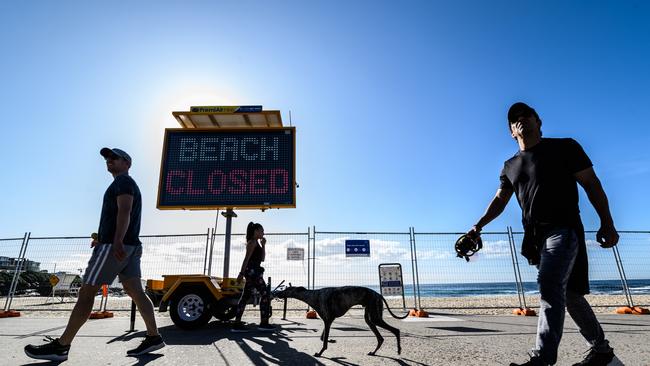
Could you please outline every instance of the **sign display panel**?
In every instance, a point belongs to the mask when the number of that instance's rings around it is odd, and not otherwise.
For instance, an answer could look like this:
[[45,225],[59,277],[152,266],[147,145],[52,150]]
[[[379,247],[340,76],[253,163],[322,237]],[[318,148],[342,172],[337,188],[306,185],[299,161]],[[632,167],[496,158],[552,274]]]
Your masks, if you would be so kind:
[[214,209],[237,208],[272,208],[295,207],[295,127],[283,127],[282,128],[206,129],[166,129],[162,157],[157,206],[160,209]]
[[402,271],[400,264],[380,264],[379,269],[380,284],[381,294],[384,296],[403,296],[403,292]]
[[303,261],[304,259],[304,248],[287,248],[287,260],[292,261]]
[[346,240],[345,245],[346,257],[370,257],[370,240]]

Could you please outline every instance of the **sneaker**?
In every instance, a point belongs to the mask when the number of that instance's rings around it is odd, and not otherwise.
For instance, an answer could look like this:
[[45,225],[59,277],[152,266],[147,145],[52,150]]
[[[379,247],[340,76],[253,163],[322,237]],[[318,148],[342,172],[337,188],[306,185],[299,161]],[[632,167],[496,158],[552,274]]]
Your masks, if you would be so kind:
[[25,346],[24,351],[27,356],[34,359],[46,360],[55,361],[66,361],[68,358],[68,354],[70,349],[70,345],[64,346],[59,343],[58,338],[54,339],[48,336],[44,340],[48,342],[47,344],[37,346],[33,345],[29,345]]
[[241,322],[234,322],[231,328],[231,332],[236,333],[245,333],[250,331],[250,329],[245,326],[245,323]]
[[258,325],[257,329],[260,331],[268,332],[272,332],[276,330],[276,327],[270,324],[266,323],[267,324],[262,324]]
[[584,359],[580,362],[573,365],[574,366],[605,366],[611,362],[615,356],[613,350],[606,353],[598,353],[592,348]]
[[160,334],[155,336],[146,336],[139,346],[134,349],[126,351],[128,356],[138,356],[146,354],[160,349],[166,346]]
[[547,366],[548,364],[543,361],[541,357],[537,356],[531,356],[529,360],[529,361],[520,364],[518,363],[510,363],[510,366]]

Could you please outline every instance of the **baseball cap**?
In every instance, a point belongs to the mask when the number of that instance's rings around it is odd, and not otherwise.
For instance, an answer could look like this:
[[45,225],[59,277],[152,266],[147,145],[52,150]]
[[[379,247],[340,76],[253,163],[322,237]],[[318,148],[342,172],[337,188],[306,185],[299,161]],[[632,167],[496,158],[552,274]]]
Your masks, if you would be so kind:
[[132,160],[129,154],[122,150],[117,148],[111,148],[105,147],[100,150],[100,155],[101,155],[106,158],[113,156],[117,156],[122,158],[128,162],[130,165],[132,162]]
[[534,116],[539,119],[539,117],[534,109],[525,103],[521,102],[517,102],[512,105],[509,110],[507,116],[509,122],[511,123],[517,121],[519,117],[525,116],[526,117],[535,115]]

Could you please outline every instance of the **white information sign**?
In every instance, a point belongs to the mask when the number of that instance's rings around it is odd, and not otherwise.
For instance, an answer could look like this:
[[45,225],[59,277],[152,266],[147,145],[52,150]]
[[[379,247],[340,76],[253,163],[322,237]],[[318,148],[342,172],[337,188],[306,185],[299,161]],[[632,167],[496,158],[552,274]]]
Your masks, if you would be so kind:
[[303,261],[304,259],[304,248],[287,248],[287,260],[292,261]]
[[401,266],[398,264],[381,264],[379,268],[380,283],[381,293],[384,296],[403,296],[403,286]]

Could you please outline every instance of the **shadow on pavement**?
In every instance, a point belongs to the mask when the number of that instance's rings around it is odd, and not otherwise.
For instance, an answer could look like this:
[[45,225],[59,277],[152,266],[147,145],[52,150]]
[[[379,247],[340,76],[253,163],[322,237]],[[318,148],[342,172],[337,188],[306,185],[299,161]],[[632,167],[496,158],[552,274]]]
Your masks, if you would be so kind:
[[[423,366],[427,366],[429,365],[423,363],[405,358],[400,359],[392,357],[387,356],[375,355],[375,357],[382,358],[395,361],[398,365],[408,366],[413,365]],[[410,362],[408,363],[404,362],[406,361]]]
[[142,366],[147,364],[159,358],[164,356],[164,354],[148,354],[136,357],[131,357],[137,359],[136,363],[132,364],[132,366]]
[[[294,322],[280,325],[277,332],[263,332],[252,330],[247,333],[234,333],[230,332],[231,325],[228,323],[212,322],[204,327],[196,330],[183,330],[173,325],[162,327],[159,330],[167,345],[208,345],[213,344],[223,359],[224,363],[229,364],[228,360],[224,357],[216,342],[222,340],[229,340],[237,344],[253,365],[281,364],[289,360],[296,364],[324,365],[315,358],[303,352],[298,351],[288,345],[292,340],[290,335],[280,333],[303,333],[308,332],[313,334],[317,330],[294,326],[303,324]],[[125,334],[108,341],[107,343],[118,341],[129,341],[135,338],[144,337],[145,331]],[[151,354],[151,359],[142,358],[134,365],[143,365],[163,355]],[[261,347],[261,352],[252,348],[250,343],[255,343]]]
[[60,365],[62,362],[66,362],[64,361],[50,361],[44,362],[41,360],[37,360],[37,361],[24,364],[20,365],[23,366],[53,366]]

